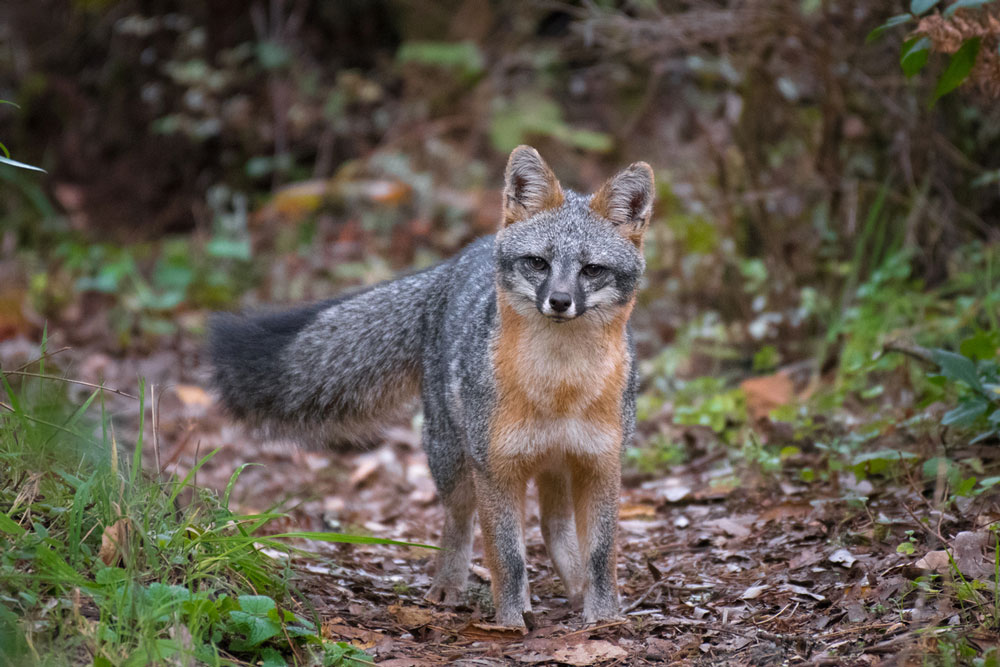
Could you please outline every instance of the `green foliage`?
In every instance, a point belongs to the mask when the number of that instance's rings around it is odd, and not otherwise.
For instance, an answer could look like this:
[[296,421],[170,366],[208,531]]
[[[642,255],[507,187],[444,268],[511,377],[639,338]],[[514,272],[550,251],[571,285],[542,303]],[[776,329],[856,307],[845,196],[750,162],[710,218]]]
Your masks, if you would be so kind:
[[[137,665],[193,659],[211,665],[244,663],[287,664],[293,654],[313,664],[348,665],[371,662],[368,656],[351,645],[323,640],[316,622],[286,608],[295,602],[280,563],[260,552],[260,546],[287,552],[286,538],[317,539],[340,542],[394,543],[376,538],[322,533],[259,534],[263,526],[281,514],[239,515],[228,509],[228,496],[242,468],[234,472],[224,499],[191,485],[193,473],[215,454],[208,453],[184,479],[161,482],[147,478],[138,467],[144,445],[140,434],[131,464],[121,452],[98,389],[81,406],[70,406],[55,380],[30,378],[15,389],[5,375],[0,376],[9,403],[0,414],[0,662],[7,664],[70,663],[69,657],[83,650],[99,665]],[[193,498],[183,509],[176,505],[182,491]],[[107,535],[112,535],[114,549],[109,552]]]
[[980,333],[964,340],[961,345],[962,355],[939,349],[933,351],[933,360],[939,367],[941,378],[954,384],[958,394],[957,406],[943,416],[941,424],[980,432],[971,442],[977,442],[1000,435],[1000,354],[1000,332],[990,331]]
[[958,87],[968,76],[975,64],[980,46],[980,38],[977,37],[965,40],[957,52],[953,54],[945,71],[939,79],[931,101],[931,105],[943,96]]
[[455,70],[461,73],[464,77],[471,78],[481,74],[484,69],[484,58],[479,48],[475,43],[468,41],[454,43],[448,42],[419,42],[411,41],[403,44],[398,51],[396,58],[401,63],[415,63]]
[[[933,106],[941,97],[953,91],[966,80],[974,67],[980,46],[980,37],[971,37],[964,40],[958,51],[951,56],[948,65],[938,80],[929,105]],[[931,42],[926,36],[916,36],[903,41],[900,52],[900,65],[907,78],[911,78],[921,71],[927,63],[932,46]],[[866,43],[870,43],[878,39],[887,31],[898,26],[910,24],[939,4],[940,0],[911,0],[909,12],[893,16],[870,32],[866,39]],[[945,19],[950,19],[958,9],[972,10],[991,4],[995,0],[957,0],[945,8],[940,15]]]
[[520,144],[530,142],[533,136],[550,137],[573,147],[596,152],[606,152],[612,149],[613,143],[612,138],[608,134],[573,127],[564,120],[562,109],[555,101],[548,96],[537,92],[522,92],[511,100],[501,99],[496,100],[490,124],[490,138],[495,150],[506,153]]

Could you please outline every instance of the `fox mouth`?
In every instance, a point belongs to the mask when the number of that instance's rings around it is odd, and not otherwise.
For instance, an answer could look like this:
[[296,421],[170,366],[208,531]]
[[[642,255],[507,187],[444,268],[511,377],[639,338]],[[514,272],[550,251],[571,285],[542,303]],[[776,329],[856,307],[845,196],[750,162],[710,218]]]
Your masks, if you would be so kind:
[[558,324],[561,324],[572,320],[577,318],[577,315],[571,315],[560,313],[542,313],[547,319]]

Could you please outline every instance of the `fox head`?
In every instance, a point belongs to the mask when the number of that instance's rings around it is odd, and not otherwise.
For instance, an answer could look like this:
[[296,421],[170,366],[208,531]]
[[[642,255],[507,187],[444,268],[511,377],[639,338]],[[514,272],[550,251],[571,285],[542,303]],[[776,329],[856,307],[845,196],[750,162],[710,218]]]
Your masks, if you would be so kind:
[[562,188],[551,170],[534,148],[519,145],[511,154],[506,168],[503,195],[503,218],[495,246],[498,286],[514,309],[523,315],[541,316],[558,323],[580,319],[607,320],[632,303],[643,268],[642,241],[651,216],[653,196],[653,172],[645,162],[634,163],[609,180],[594,195],[581,195]]

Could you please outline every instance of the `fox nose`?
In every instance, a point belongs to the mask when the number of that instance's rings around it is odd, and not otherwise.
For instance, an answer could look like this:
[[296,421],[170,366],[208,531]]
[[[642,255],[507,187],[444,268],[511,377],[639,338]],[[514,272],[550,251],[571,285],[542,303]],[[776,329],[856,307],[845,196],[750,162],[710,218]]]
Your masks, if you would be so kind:
[[549,296],[549,304],[554,311],[558,313],[566,312],[572,304],[572,298],[568,293],[562,292],[555,292]]

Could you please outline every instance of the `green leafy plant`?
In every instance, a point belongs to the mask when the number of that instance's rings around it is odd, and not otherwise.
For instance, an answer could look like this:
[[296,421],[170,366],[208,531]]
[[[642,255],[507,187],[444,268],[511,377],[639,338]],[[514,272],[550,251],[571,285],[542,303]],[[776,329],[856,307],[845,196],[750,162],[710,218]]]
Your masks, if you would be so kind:
[[997,350],[1000,346],[1000,332],[993,331],[976,335],[963,341],[960,354],[941,349],[932,350],[932,359],[941,372],[937,379],[953,383],[958,393],[957,406],[942,416],[942,424],[980,432],[971,442],[975,443],[1000,435],[1000,364],[997,360]]
[[[950,57],[949,63],[938,80],[929,104],[933,105],[938,99],[954,90],[967,80],[975,65],[983,42],[979,36],[969,35],[963,39],[961,45]],[[903,41],[900,51],[900,65],[907,78],[912,78],[924,68],[934,47],[932,40],[926,35],[916,34]],[[943,4],[941,0],[911,0],[908,12],[890,17],[887,21],[870,32],[865,42],[870,43],[878,39],[887,31],[898,26],[909,25]],[[957,11],[978,9],[993,3],[996,0],[957,0],[945,6],[940,15],[943,20],[951,20]]]
[[[62,664],[63,657],[86,653],[96,665],[137,665],[194,659],[206,665],[245,663],[276,665],[295,660],[326,665],[369,664],[372,659],[351,645],[324,640],[317,622],[291,610],[289,606],[303,607],[290,587],[290,573],[260,547],[289,553],[288,539],[310,539],[336,542],[404,544],[371,537],[315,532],[261,533],[266,524],[283,515],[276,511],[243,516],[229,509],[229,496],[246,464],[234,472],[223,496],[192,486],[193,475],[216,454],[208,453],[181,479],[156,480],[142,472],[144,392],[140,384],[138,440],[130,457],[125,456],[103,405],[102,389],[95,389],[81,405],[68,404],[60,378],[47,375],[41,362],[37,372],[11,371],[0,374],[6,400],[0,400],[0,664]],[[182,506],[177,502],[182,493],[191,499]]]

